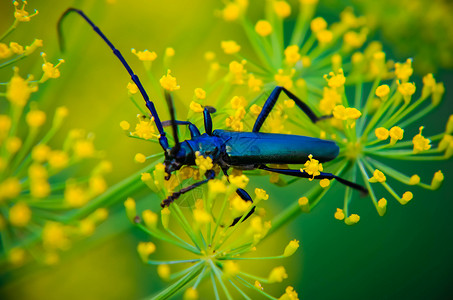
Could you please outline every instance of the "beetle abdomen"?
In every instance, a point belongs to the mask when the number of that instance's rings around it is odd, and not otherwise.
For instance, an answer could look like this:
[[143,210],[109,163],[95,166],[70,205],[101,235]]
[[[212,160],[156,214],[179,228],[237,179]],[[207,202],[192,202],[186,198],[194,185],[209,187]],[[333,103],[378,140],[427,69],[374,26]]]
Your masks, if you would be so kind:
[[334,142],[305,136],[280,134],[253,132],[235,132],[220,130],[214,130],[213,135],[218,137],[225,141],[227,157],[223,159],[231,165],[270,164],[303,164],[308,160],[308,156],[312,154],[314,158],[322,162],[329,161],[338,156],[339,148]]

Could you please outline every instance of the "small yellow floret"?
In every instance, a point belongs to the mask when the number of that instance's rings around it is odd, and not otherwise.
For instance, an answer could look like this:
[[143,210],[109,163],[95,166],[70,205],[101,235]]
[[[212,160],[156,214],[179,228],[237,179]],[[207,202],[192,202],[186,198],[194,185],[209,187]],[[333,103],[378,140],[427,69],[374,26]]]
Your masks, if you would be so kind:
[[378,139],[382,141],[386,140],[389,136],[389,130],[383,127],[380,127],[375,129],[375,134]]
[[401,204],[405,205],[406,204],[413,199],[413,193],[409,191],[408,191],[404,193],[401,198]]
[[142,212],[142,216],[145,224],[151,230],[156,228],[158,219],[158,215],[150,210],[149,209]]
[[129,82],[127,85],[128,92],[131,94],[135,94],[139,92],[138,86],[134,83],[133,82]]
[[146,49],[143,51],[138,51],[138,52],[133,48],[132,47],[131,51],[133,54],[137,56],[139,60],[144,61],[150,62],[154,61],[157,57],[157,56],[156,52],[152,51],[152,52]]
[[191,101],[190,105],[189,106],[190,109],[195,112],[199,113],[204,111],[204,109],[201,104],[198,103],[194,101]]
[[300,169],[301,172],[305,172],[309,175],[313,175],[311,176],[313,177],[309,178],[310,181],[314,179],[314,177],[320,175],[320,172],[324,171],[321,163],[320,164],[318,160],[314,159],[312,154],[310,154],[308,158],[310,159],[304,164],[304,169]]
[[[255,194],[257,199],[264,200],[268,200],[269,196],[266,192],[265,190],[257,188],[255,188]],[[257,201],[256,199],[255,202]]]
[[311,21],[310,26],[311,30],[315,33],[319,32],[326,29],[327,27],[327,23],[322,17],[318,17],[316,18],[315,18]]
[[439,170],[440,171],[435,172],[431,183],[431,187],[433,190],[438,189],[441,185],[444,179],[444,177],[443,173]]
[[129,198],[128,197],[124,203],[124,205],[126,210],[126,214],[128,218],[131,222],[134,222],[137,215],[136,208],[136,203],[134,199],[130,197]]
[[290,65],[292,65],[296,63],[300,60],[301,55],[299,53],[299,46],[295,45],[289,45],[284,51],[285,58],[286,62]]
[[175,54],[175,52],[174,48],[170,47],[167,47],[165,50],[165,56],[168,57],[173,57]]
[[407,59],[405,63],[395,63],[395,74],[397,78],[398,79],[403,81],[403,82],[407,81],[412,74],[413,74],[412,63],[412,59]]
[[68,154],[66,152],[59,150],[54,150],[49,153],[48,157],[48,161],[51,168],[57,169],[61,169],[67,166],[69,162]]
[[41,53],[41,55],[44,61],[44,64],[42,65],[42,69],[44,73],[40,81],[41,82],[43,82],[50,78],[59,78],[60,76],[60,71],[58,68],[61,64],[65,62],[63,59],[59,59],[59,63],[56,65],[54,65],[46,60],[46,55],[45,53]]
[[340,68],[338,71],[338,74],[333,73],[335,72],[331,72],[327,75],[324,75],[324,78],[327,82],[329,87],[334,88],[339,88],[344,86],[346,79],[344,75],[343,69]]
[[250,90],[256,92],[260,91],[264,84],[262,80],[258,78],[256,78],[253,74],[249,74],[249,78],[247,83]]
[[246,175],[242,174],[241,175],[234,176],[236,175],[231,175],[229,178],[230,183],[236,186],[236,187],[244,189],[247,185],[249,181],[249,179]]
[[414,154],[416,154],[426,150],[429,150],[431,147],[430,143],[431,141],[423,136],[422,133],[423,127],[422,125],[419,129],[419,134],[415,135],[412,141],[414,146],[413,149]]
[[281,282],[285,279],[289,277],[288,276],[284,267],[282,266],[278,266],[280,267],[275,267],[270,273],[268,278],[268,282],[271,283]]
[[178,86],[177,83],[176,78],[171,75],[170,76],[171,71],[169,68],[167,71],[167,74],[161,77],[160,82],[161,86],[166,90],[171,91],[179,90],[180,88],[179,84]]
[[232,261],[226,261],[223,267],[223,271],[226,277],[233,277],[239,274],[240,270],[239,265],[236,263]]
[[197,224],[200,225],[206,224],[210,223],[212,219],[211,216],[206,210],[202,209],[194,209],[193,212],[194,219]]
[[332,31],[328,30],[322,30],[316,33],[316,37],[318,41],[321,46],[324,46],[330,43],[333,39],[333,35]]
[[375,94],[379,97],[384,100],[387,99],[388,96],[390,92],[390,87],[388,85],[384,84],[376,88]]
[[413,174],[415,175],[412,175],[409,181],[409,184],[412,185],[416,185],[420,183],[420,178],[417,174]]
[[46,115],[45,112],[38,110],[31,110],[26,116],[26,121],[29,126],[33,128],[35,128],[39,127],[43,125],[46,119]]
[[393,126],[389,131],[389,134],[391,138],[390,144],[395,144],[398,140],[402,140],[403,138],[404,130],[397,126]]
[[134,158],[134,160],[138,163],[144,163],[146,160],[146,156],[141,153],[137,153]]
[[345,217],[345,215],[342,209],[338,208],[337,209],[334,215],[335,219],[339,220],[343,220]]
[[285,18],[288,17],[291,13],[291,6],[285,1],[276,1],[273,3],[273,7],[275,14],[281,18]]
[[350,216],[345,219],[345,223],[348,225],[353,225],[359,222],[360,218],[360,216],[356,214],[351,214]]
[[29,222],[31,220],[32,212],[28,205],[26,203],[22,202],[18,202],[9,209],[9,221],[13,226],[20,227],[25,227]]
[[160,264],[162,265],[158,265],[157,270],[157,274],[158,272],[159,277],[165,281],[168,281],[170,278],[170,274],[171,274],[169,265],[165,264]]
[[183,296],[183,300],[195,300],[199,299],[199,295],[197,290],[194,288],[190,288],[185,291]]
[[11,51],[16,54],[23,54],[24,52],[24,47],[19,44],[15,42],[10,42],[9,46],[10,46]]
[[206,97],[206,91],[201,88],[195,88],[194,93],[196,98],[199,99],[205,99]]
[[378,182],[382,183],[386,181],[386,177],[381,171],[376,169],[373,174],[373,178],[372,176],[369,180],[369,182],[375,183]]
[[325,188],[329,186],[330,184],[330,180],[325,178],[325,179],[320,180],[320,186],[323,188]]
[[386,213],[387,205],[387,200],[385,198],[381,198],[378,202],[378,206],[377,209],[380,216],[382,216]]
[[241,47],[235,41],[231,40],[227,41],[221,41],[221,47],[226,54],[234,54],[240,51]]
[[161,210],[161,220],[162,224],[165,229],[168,229],[170,218],[171,211],[170,211],[168,207],[166,207]]
[[213,165],[212,158],[208,156],[206,157],[202,156],[198,150],[195,154],[196,158],[195,161],[196,165],[200,168],[200,170],[206,171],[212,169],[213,167]]
[[231,3],[226,4],[225,8],[221,11],[222,16],[225,21],[233,21],[238,19],[241,13],[241,8],[238,4],[230,2]]
[[120,128],[121,126],[122,130],[126,130],[125,131],[130,129],[130,125],[129,122],[128,122],[124,120],[120,122]]
[[155,244],[151,242],[140,242],[137,247],[137,250],[142,260],[142,261],[146,263],[148,260],[149,255],[155,252],[156,248]]
[[265,290],[264,289],[259,281],[255,281],[254,285],[257,289],[261,290]]
[[70,242],[67,235],[67,231],[64,225],[60,223],[56,222],[46,222],[43,229],[42,233],[43,245],[45,249],[50,250],[60,249],[62,250],[66,249],[70,246]]
[[260,20],[256,23],[255,28],[255,30],[260,36],[265,37],[271,34],[272,32],[272,27],[270,23],[268,21],[264,20]]
[[288,245],[286,247],[284,251],[284,252],[283,256],[287,257],[292,255],[296,252],[299,247],[299,241],[295,239],[291,241],[290,241]]
[[289,286],[285,289],[285,294],[284,294],[277,300],[299,300],[297,292],[295,291],[293,287]]
[[32,17],[36,16],[39,12],[35,9],[34,13],[30,15],[25,9],[26,4],[27,6],[27,1],[22,1],[23,3],[21,8],[19,8],[19,2],[17,1],[13,1],[13,3],[15,7],[14,18],[15,16],[16,21],[21,22],[29,22]]

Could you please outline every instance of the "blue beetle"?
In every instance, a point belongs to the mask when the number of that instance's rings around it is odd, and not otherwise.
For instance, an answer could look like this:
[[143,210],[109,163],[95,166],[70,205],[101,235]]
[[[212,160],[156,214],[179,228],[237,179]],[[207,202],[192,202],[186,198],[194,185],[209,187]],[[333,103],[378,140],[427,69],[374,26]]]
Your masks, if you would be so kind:
[[[317,117],[313,111],[303,102],[299,98],[283,87],[276,86],[266,101],[254,125],[252,132],[237,132],[222,130],[213,130],[211,115],[216,110],[211,107],[205,107],[203,112],[205,133],[201,134],[198,128],[192,122],[175,120],[175,114],[171,94],[164,92],[169,107],[171,120],[161,122],[158,114],[153,103],[149,98],[137,75],[132,70],[120,52],[113,45],[100,30],[82,11],[75,8],[69,8],[63,14],[58,22],[60,46],[63,50],[63,41],[61,31],[61,22],[69,13],[74,12],[78,13],[108,45],[126,69],[142,95],[159,132],[159,142],[165,153],[164,165],[168,180],[173,172],[186,165],[195,165],[196,151],[205,157],[210,156],[214,164],[219,165],[226,176],[228,176],[228,168],[233,167],[247,170],[260,169],[286,175],[303,178],[312,178],[308,173],[292,169],[279,169],[270,167],[266,164],[302,164],[306,162],[311,154],[320,162],[331,161],[339,155],[339,148],[335,142],[316,138],[296,135],[276,134],[259,132],[262,125],[273,108],[281,93],[284,92],[309,118],[313,123],[333,116],[329,115]],[[162,208],[168,206],[181,195],[215,178],[215,171],[211,170],[205,173],[206,179],[198,182],[175,192],[161,203]],[[368,190],[359,184],[346,180],[330,173],[321,172],[315,179],[335,179],[345,185],[367,194]],[[180,143],[177,132],[178,125],[184,125],[189,127],[191,138]],[[164,126],[171,126],[175,142],[174,146],[170,148]],[[237,189],[237,194],[246,201],[253,201],[250,196],[244,189]],[[254,212],[254,207],[245,219]],[[241,218],[237,218],[233,224]]]

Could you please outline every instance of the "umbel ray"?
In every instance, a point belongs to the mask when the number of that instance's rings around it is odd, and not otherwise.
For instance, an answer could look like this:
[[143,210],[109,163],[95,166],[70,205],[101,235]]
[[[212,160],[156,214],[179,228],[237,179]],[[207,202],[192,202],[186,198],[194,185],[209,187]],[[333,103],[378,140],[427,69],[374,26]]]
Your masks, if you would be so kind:
[[[171,93],[164,91],[172,120],[161,122],[154,105],[137,76],[130,67],[122,55],[107,38],[102,32],[82,11],[75,8],[69,8],[63,14],[58,23],[58,31],[62,50],[63,43],[61,26],[63,19],[69,14],[73,12],[81,16],[106,43],[121,62],[138,88],[142,96],[159,132],[159,142],[165,153],[164,165],[167,174],[166,181],[170,178],[171,173],[178,170],[182,167],[195,165],[196,152],[205,157],[209,156],[214,164],[218,164],[227,178],[229,168],[234,167],[247,170],[260,169],[286,175],[303,178],[312,178],[307,172],[296,169],[279,169],[270,167],[266,164],[304,164],[312,154],[319,162],[331,161],[338,156],[339,148],[335,142],[306,136],[264,133],[259,130],[273,108],[282,91],[304,112],[313,123],[331,117],[331,115],[318,117],[309,107],[296,96],[283,87],[277,86],[267,99],[260,113],[255,122],[252,132],[237,132],[222,130],[213,130],[211,115],[216,110],[211,107],[205,107],[203,112],[205,133],[201,134],[198,128],[189,121],[180,121],[175,119],[175,114]],[[215,172],[209,169],[205,174],[206,179],[202,180],[175,192],[162,201],[161,206],[166,207],[183,194],[204,184],[215,177]],[[367,194],[367,189],[359,184],[347,180],[330,173],[321,172],[313,179],[334,179],[347,186]],[[188,126],[191,135],[190,139],[180,142],[177,133],[177,126]],[[171,126],[175,144],[170,148],[163,126]],[[245,190],[238,188],[236,192],[244,201],[252,201],[251,197]],[[254,207],[247,216],[254,212]]]

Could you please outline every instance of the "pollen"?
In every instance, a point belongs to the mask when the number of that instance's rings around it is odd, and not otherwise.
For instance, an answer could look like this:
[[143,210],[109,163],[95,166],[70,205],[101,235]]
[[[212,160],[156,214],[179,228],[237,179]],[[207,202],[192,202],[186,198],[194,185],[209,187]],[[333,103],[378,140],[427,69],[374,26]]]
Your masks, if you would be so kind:
[[204,109],[201,104],[198,103],[194,101],[191,101],[191,102],[189,106],[190,109],[195,112],[200,113],[204,111]]
[[142,261],[146,263],[148,260],[149,255],[155,252],[156,248],[155,244],[151,242],[140,242],[137,247],[137,250],[142,260]]
[[223,50],[225,54],[234,54],[240,51],[241,47],[235,41],[231,40],[227,41],[221,41],[221,47]]
[[120,122],[120,128],[121,126],[122,130],[126,130],[125,131],[130,129],[130,125],[129,122],[128,122],[124,120]]
[[343,69],[340,68],[338,71],[338,74],[333,73],[335,72],[331,72],[327,75],[324,75],[324,78],[327,82],[329,87],[334,88],[339,88],[344,86],[346,79],[344,75]]
[[143,61],[150,62],[154,61],[157,57],[157,56],[156,52],[145,49],[144,51],[137,51],[133,48],[132,47],[131,51],[133,54],[137,56],[139,60]]
[[160,83],[162,87],[166,90],[171,91],[179,90],[180,88],[179,84],[178,86],[177,83],[176,78],[171,75],[170,76],[171,70],[168,69],[166,75],[162,76],[161,80],[160,78]]
[[37,128],[43,125],[46,119],[46,115],[45,112],[38,110],[31,110],[26,116],[26,121],[29,126],[33,128]]
[[32,17],[36,16],[39,13],[36,9],[33,14],[30,15],[25,9],[26,4],[27,6],[27,1],[23,1],[22,7],[20,9],[19,7],[19,3],[18,1],[14,1],[13,3],[15,7],[15,9],[14,16],[17,21],[22,22],[28,22],[30,21]]
[[308,156],[309,160],[304,164],[304,168],[299,170],[302,172],[304,172],[304,170],[307,174],[312,175],[312,178],[309,178],[310,181],[314,179],[314,177],[320,175],[320,172],[324,170],[323,169],[322,165],[318,160],[314,159],[312,154],[311,154]]
[[146,160],[146,156],[141,153],[137,153],[134,158],[134,160],[138,163],[144,163]]
[[202,100],[206,98],[206,91],[201,88],[195,88],[194,93],[196,98]]
[[283,266],[279,266],[271,270],[271,271],[268,278],[268,282],[271,283],[281,282],[285,279],[289,277],[288,276],[284,267]]
[[421,180],[420,179],[419,175],[415,174],[411,176],[409,181],[409,185],[415,185],[419,184]]
[[338,208],[337,209],[334,215],[335,219],[339,220],[343,220],[345,217],[345,215],[342,209]]
[[284,252],[283,256],[287,257],[292,255],[296,252],[299,247],[299,241],[295,239],[291,241],[290,241],[288,245],[286,247],[284,251]]
[[373,178],[372,176],[369,180],[369,182],[374,183],[378,182],[382,183],[386,181],[386,176],[381,171],[376,169],[373,174]]
[[264,20],[260,20],[256,23],[255,28],[255,30],[260,36],[265,37],[271,34],[273,29],[272,28],[271,24],[268,21]]
[[315,18],[311,21],[310,26],[312,32],[316,33],[326,29],[327,27],[327,22],[322,17],[319,17]]
[[402,140],[403,138],[404,130],[397,126],[393,126],[389,131],[389,133],[391,140],[390,144],[395,144],[398,140]]
[[291,6],[285,1],[276,1],[273,3],[273,7],[275,14],[281,18],[285,18],[288,17],[291,13]]
[[63,59],[59,59],[59,63],[55,65],[54,65],[46,60],[47,55],[43,52],[42,51],[41,55],[44,61],[44,64],[42,65],[42,69],[44,73],[40,81],[41,82],[43,82],[50,78],[59,78],[60,76],[60,70],[58,69],[61,64],[65,62]]
[[290,65],[293,65],[299,61],[301,56],[300,57],[299,50],[299,46],[295,45],[289,45],[284,51],[285,58],[286,62]]
[[412,141],[414,146],[413,149],[414,154],[416,154],[426,150],[429,150],[431,147],[430,143],[431,141],[423,136],[422,133],[423,127],[422,125],[419,129],[419,134],[415,135]]
[[29,223],[31,219],[32,213],[28,205],[23,202],[18,202],[9,209],[9,220],[11,224],[12,225],[18,227],[24,227]]

